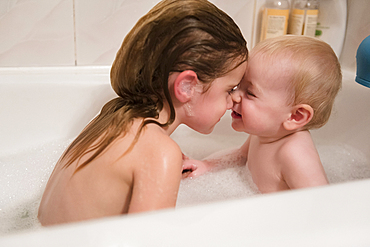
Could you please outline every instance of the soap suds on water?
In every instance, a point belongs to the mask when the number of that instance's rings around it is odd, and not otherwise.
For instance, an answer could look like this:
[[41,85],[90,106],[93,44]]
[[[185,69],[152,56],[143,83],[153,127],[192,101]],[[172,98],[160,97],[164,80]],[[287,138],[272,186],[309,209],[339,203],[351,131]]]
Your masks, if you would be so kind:
[[[239,164],[231,164],[226,162],[220,164],[225,168],[211,172],[197,178],[188,178],[183,180],[180,186],[178,198],[177,207],[181,207],[230,199],[237,199],[255,196],[259,194],[258,190],[251,177],[251,175],[246,167]],[[340,144],[336,145],[318,145],[317,148],[329,181],[332,184],[350,181],[370,178],[370,162],[364,153],[346,144]]]
[[71,141],[57,141],[37,147],[0,157],[0,185],[1,189],[0,200],[0,236],[10,233],[15,233],[22,230],[39,228],[40,224],[37,219],[38,209],[44,189],[57,161]]
[[254,196],[259,194],[257,188],[253,182],[249,173],[245,166],[230,165],[230,167],[215,171],[196,178],[188,178],[183,180],[180,186],[177,203],[177,208],[181,207],[226,200],[235,199]]
[[[46,144],[42,146],[0,157],[0,187],[2,188],[0,196],[0,236],[25,230],[40,228],[37,218],[38,207],[48,179],[57,161],[72,140],[63,140]],[[233,199],[244,198],[258,195],[258,191],[246,167],[235,162],[224,161],[221,168],[194,179],[186,178],[181,183],[178,198],[177,207],[181,207]],[[338,183],[348,181],[370,178],[370,161],[363,152],[344,144],[336,145],[317,145],[318,150],[330,183]],[[186,154],[193,157],[191,152]],[[199,153],[198,149],[193,151]]]
[[338,144],[336,145],[318,145],[317,147],[321,160],[330,183],[338,183],[343,182],[363,179],[370,178],[370,161],[364,153],[348,145],[344,144]]

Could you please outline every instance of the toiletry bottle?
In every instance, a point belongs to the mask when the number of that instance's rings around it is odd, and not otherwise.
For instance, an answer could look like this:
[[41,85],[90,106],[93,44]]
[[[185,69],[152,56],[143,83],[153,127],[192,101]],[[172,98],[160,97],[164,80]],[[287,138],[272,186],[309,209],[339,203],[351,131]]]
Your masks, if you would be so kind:
[[319,10],[319,0],[294,0],[292,5],[292,9],[289,24],[288,33],[296,35],[304,35],[314,37],[315,35]]
[[263,10],[262,17],[262,21],[260,41],[265,39],[283,35],[287,34],[287,28],[289,16],[289,0],[266,0],[266,4]]

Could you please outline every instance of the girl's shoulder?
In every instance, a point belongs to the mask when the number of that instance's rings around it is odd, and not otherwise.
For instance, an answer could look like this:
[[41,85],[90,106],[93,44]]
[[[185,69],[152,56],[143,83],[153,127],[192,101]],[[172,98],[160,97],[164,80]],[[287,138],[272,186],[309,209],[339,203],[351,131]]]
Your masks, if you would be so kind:
[[182,166],[182,153],[179,145],[158,126],[157,127],[151,124],[144,128],[133,150],[136,159],[135,163],[136,163],[134,170],[139,171],[144,171],[142,170],[150,171],[150,174],[157,177],[166,174],[181,174]]
[[168,154],[166,155],[172,154],[176,155],[182,159],[182,155],[181,150],[179,146],[161,127],[154,124],[150,124],[144,128],[140,137],[140,142],[148,149],[152,150],[153,154],[156,153],[162,156],[163,155]]

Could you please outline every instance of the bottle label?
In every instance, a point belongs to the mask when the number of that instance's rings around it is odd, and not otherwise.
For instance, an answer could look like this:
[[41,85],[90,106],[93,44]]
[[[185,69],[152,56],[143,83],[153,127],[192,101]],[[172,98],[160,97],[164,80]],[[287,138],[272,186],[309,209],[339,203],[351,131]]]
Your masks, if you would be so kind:
[[303,35],[314,37],[315,35],[317,23],[318,14],[318,10],[307,10],[306,13],[305,22],[304,20],[305,25],[304,26]]
[[265,9],[264,11],[264,15],[262,25],[261,36],[261,40],[265,39],[279,36],[284,35],[287,33],[287,26],[289,15],[289,9],[284,10],[280,9]]
[[305,10],[301,9],[293,9],[292,13],[291,18],[289,21],[289,28],[288,33],[291,34],[298,35],[302,35],[303,26],[304,24],[304,20]]
[[289,25],[289,29],[288,32],[289,34],[300,35],[312,36],[313,37],[315,36],[317,21],[318,14],[318,10],[316,10],[293,9]]

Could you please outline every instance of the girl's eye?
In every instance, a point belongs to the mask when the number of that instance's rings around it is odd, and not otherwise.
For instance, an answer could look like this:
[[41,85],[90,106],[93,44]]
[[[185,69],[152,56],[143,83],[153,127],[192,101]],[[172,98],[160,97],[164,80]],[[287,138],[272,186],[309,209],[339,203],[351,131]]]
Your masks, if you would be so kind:
[[235,86],[229,91],[227,92],[230,94],[234,92],[239,89],[239,85],[241,84],[239,84]]

